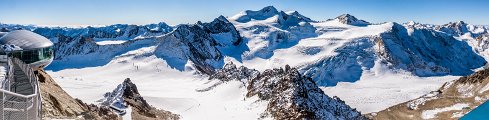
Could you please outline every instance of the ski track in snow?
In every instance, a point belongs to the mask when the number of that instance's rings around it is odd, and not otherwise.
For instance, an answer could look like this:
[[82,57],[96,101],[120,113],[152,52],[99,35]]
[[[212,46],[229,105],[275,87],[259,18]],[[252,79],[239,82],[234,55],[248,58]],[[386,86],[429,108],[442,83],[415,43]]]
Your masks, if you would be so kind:
[[[62,88],[75,98],[79,98],[85,102],[97,104],[97,100],[103,98],[103,94],[112,90],[126,78],[130,78],[136,84],[141,95],[153,106],[181,115],[183,119],[227,119],[231,118],[236,119],[256,119],[264,111],[266,106],[265,102],[254,102],[259,98],[255,97],[245,99],[246,89],[241,82],[234,81],[228,82],[217,87],[210,91],[204,92],[197,92],[196,89],[205,87],[209,85],[207,78],[198,75],[194,75],[193,71],[182,72],[168,67],[162,59],[157,58],[153,55],[145,58],[125,57],[117,57],[108,64],[103,66],[77,69],[67,69],[55,72],[49,71],[48,72]],[[132,53],[137,52],[143,54],[150,49],[140,48],[144,50],[131,51]],[[134,66],[139,66],[138,69]]]

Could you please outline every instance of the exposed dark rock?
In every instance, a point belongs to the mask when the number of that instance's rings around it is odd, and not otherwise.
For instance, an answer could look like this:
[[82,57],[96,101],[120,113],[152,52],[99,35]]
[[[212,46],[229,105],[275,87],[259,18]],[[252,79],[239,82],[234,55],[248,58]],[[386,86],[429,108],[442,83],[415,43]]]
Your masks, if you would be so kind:
[[[214,74],[209,77],[209,80],[216,79],[223,80],[221,81],[242,80],[246,80],[251,79],[255,77],[259,74],[259,71],[253,69],[249,69],[243,66],[241,66],[238,68],[237,69],[236,65],[231,62],[227,64],[221,69]],[[244,81],[242,82],[246,82],[248,81]]]
[[314,81],[310,78],[302,76],[295,68],[290,68],[290,66],[286,66],[286,69],[280,69],[266,70],[255,78],[250,81],[248,88],[248,92],[247,96],[249,97],[257,95],[263,100],[268,100],[267,114],[269,114],[276,119],[365,119],[359,112],[351,108],[336,97],[332,98],[324,94],[322,90],[318,88]]
[[[118,85],[118,87],[112,92],[106,93],[104,100],[103,98],[102,106],[119,107],[121,107],[119,108],[112,108],[115,109],[132,109],[132,113],[124,113],[126,114],[130,114],[133,119],[139,120],[143,119],[144,120],[158,120],[162,119],[167,120],[174,120],[179,119],[180,116],[167,111],[158,109],[148,104],[144,98],[140,95],[136,86],[129,78],[126,78],[122,84]],[[126,106],[119,106],[121,102],[122,103],[132,107],[130,108]]]
[[81,105],[86,109],[88,110],[86,111],[81,113],[82,117],[87,120],[99,119],[106,120],[122,120],[122,118],[118,115],[112,111],[113,110],[106,106],[99,106],[92,104],[87,104],[78,99],[74,99]]
[[459,22],[449,22],[448,24],[440,25],[442,26],[438,26],[434,29],[441,31],[442,31],[448,34],[455,36],[459,36],[464,34],[465,33],[469,32],[468,28],[467,27],[468,23],[467,25],[466,23],[462,21],[457,21]]
[[135,84],[131,82],[132,81],[128,78],[126,78],[122,84],[122,85],[126,87],[123,90],[123,96],[125,101],[131,106],[137,110],[137,112],[149,117],[156,118],[156,114],[153,110],[157,109],[149,105],[139,93]]
[[214,39],[198,25],[180,25],[177,29],[170,34],[179,40],[183,43],[185,50],[183,50],[187,59],[191,60],[194,64],[195,68],[199,71],[206,74],[211,74],[215,72],[214,70],[215,68],[208,62],[211,61],[216,62],[221,60],[223,58],[221,53],[216,47],[218,44],[215,39]]
[[8,32],[10,31],[5,28],[1,28],[0,31],[1,32]]
[[489,69],[486,69],[476,72],[469,76],[464,76],[458,79],[456,82],[464,84],[469,83],[473,84],[476,83],[482,83],[485,79],[489,77]]
[[238,70],[235,65],[231,63],[227,63],[224,68],[218,71],[209,78],[212,79],[216,79],[224,81],[237,80],[244,81],[248,91],[247,97],[257,96],[262,100],[268,101],[268,105],[266,111],[262,115],[262,117],[272,117],[279,120],[284,119],[350,119],[357,120],[367,119],[357,111],[347,105],[343,101],[336,97],[332,98],[324,94],[324,93],[315,83],[312,79],[301,75],[296,68],[292,68],[288,65],[283,69],[268,69],[261,73],[255,70],[249,69],[245,67],[240,67]]
[[242,37],[240,35],[239,31],[237,31],[233,24],[228,21],[224,16],[219,16],[219,17],[213,20],[212,22],[208,23],[201,23],[200,20],[197,24],[202,26],[205,31],[211,34],[229,33],[232,34],[232,44],[235,46],[239,45],[242,41]]

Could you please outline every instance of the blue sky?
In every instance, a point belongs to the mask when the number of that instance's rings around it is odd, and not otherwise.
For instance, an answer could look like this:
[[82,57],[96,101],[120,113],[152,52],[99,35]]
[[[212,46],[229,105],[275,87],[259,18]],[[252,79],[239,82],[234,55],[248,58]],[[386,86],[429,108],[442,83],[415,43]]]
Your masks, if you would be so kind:
[[386,22],[406,22],[411,20],[423,23],[440,24],[444,24],[449,22],[462,20],[470,24],[489,25],[489,0],[398,0],[300,0],[245,0],[241,1],[233,0],[0,0],[0,22],[4,23],[23,24],[52,25],[103,25],[119,23],[136,24],[144,24],[161,22],[165,22],[172,25],[184,23],[194,23],[197,21],[210,21],[220,15],[228,16],[232,16],[244,10],[258,10],[266,6],[273,5],[278,9],[286,11],[295,10],[306,16],[318,21],[333,18],[344,13],[349,13],[359,18],[373,23]]

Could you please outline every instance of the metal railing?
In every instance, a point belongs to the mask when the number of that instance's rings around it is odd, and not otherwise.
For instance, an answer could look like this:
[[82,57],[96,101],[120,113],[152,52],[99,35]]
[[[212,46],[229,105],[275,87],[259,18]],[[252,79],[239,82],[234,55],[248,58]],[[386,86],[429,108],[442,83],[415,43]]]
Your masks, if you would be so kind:
[[[39,91],[39,87],[38,78],[31,67],[20,60],[16,58],[8,58],[8,72],[5,81],[2,81],[2,86],[0,90],[1,97],[0,102],[0,120],[39,120],[41,117],[41,97]],[[14,75],[16,66],[21,69],[21,70],[26,77],[22,79],[27,79],[29,85],[26,87],[31,87],[32,93],[27,95],[14,92],[12,90],[13,87],[16,87],[17,83],[13,82],[16,78]]]

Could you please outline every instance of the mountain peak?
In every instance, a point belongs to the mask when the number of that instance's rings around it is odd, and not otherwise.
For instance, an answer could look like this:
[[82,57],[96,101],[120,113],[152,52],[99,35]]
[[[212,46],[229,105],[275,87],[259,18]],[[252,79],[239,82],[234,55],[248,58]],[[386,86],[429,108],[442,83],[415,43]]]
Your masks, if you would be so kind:
[[418,24],[418,23],[412,20],[410,21],[408,21],[407,24],[410,25]]
[[450,22],[444,25],[445,26],[454,27],[458,27],[468,25],[463,21],[458,21],[454,22]]
[[294,16],[298,18],[299,19],[303,20],[307,22],[311,22],[314,21],[309,18],[301,14],[297,11],[289,11],[284,13],[286,13],[286,14],[290,16]]
[[466,24],[464,21],[457,21],[456,23],[461,25]]
[[259,11],[263,13],[278,13],[278,10],[273,6],[267,6],[265,7],[260,10]]
[[355,16],[348,14],[343,14],[335,18],[337,20],[341,23],[350,25],[361,26],[365,26],[370,24],[370,23],[363,20],[360,20],[355,17]]
[[293,15],[299,15],[301,14],[297,11],[289,11],[288,14]]
[[455,22],[450,22],[446,24],[440,26],[435,29],[445,32],[446,33],[448,33],[454,35],[463,35],[465,33],[470,32],[468,28],[468,24],[467,24],[463,21],[459,21]]
[[236,15],[232,17],[229,18],[231,19],[240,22],[247,22],[253,20],[251,19],[259,20],[263,20],[267,19],[276,15],[279,15],[279,12],[275,7],[271,6],[267,6],[257,11],[253,10],[247,10]]
[[217,18],[216,19],[216,20],[220,20],[225,22],[229,22],[226,17],[225,17],[221,15]]
[[314,22],[311,19],[300,14],[299,12],[295,11],[288,11],[286,12],[277,10],[274,6],[268,6],[256,11],[251,10],[247,10],[238,14],[233,16],[227,19],[239,22],[244,23],[254,20],[266,20],[266,22],[271,22],[275,26],[281,29],[287,29],[292,26],[300,26],[299,22],[300,23],[304,23],[304,25],[308,22]]
[[352,15],[348,14],[343,14],[337,17],[338,18],[349,18],[356,19],[356,17]]

